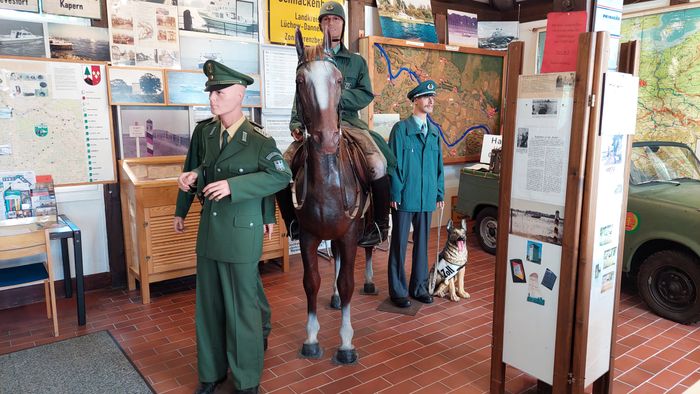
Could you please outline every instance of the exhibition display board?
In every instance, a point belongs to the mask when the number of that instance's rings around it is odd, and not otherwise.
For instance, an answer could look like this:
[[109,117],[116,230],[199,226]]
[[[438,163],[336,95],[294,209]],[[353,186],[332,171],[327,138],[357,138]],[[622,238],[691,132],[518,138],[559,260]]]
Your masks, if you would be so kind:
[[116,181],[114,146],[105,70],[106,64],[51,60],[8,58],[0,57],[0,129],[4,130],[0,137],[0,168],[11,171],[32,170],[39,174],[52,174],[56,186],[111,182]]
[[380,37],[368,37],[360,39],[360,52],[368,63],[375,99],[368,107],[366,117],[371,128],[388,138],[393,124],[411,114],[411,103],[405,96],[420,81],[431,79],[438,84],[434,113],[428,118],[439,130],[442,142],[444,163],[455,163],[479,160],[483,136],[487,134],[500,134],[504,71],[504,52],[484,49],[459,47],[407,41]]
[[[522,44],[510,44],[506,101],[503,142],[503,161],[499,194],[499,224],[496,272],[491,384],[491,392],[502,393],[505,388],[505,365],[513,366],[552,386],[555,392],[581,392],[592,383],[596,392],[611,392],[615,312],[619,296],[621,256],[618,250],[624,239],[622,228],[626,203],[629,162],[628,157],[637,106],[628,98],[636,96],[637,79],[628,74],[604,73],[608,65],[609,33],[583,33],[579,40],[579,57],[575,73],[556,73],[522,76]],[[624,58],[622,70],[630,70],[633,62]],[[628,57],[631,46],[624,43],[621,52]]]

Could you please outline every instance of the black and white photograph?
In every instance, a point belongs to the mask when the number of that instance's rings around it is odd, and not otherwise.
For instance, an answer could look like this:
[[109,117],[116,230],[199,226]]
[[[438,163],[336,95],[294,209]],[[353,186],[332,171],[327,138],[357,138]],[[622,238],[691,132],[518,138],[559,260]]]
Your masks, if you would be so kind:
[[558,111],[558,101],[550,99],[532,99],[532,115],[540,116],[545,115],[557,115]]
[[121,157],[125,158],[178,155],[186,155],[190,142],[189,111],[187,107],[161,107],[139,106],[121,106],[120,110],[121,142]]
[[113,105],[146,104],[159,105],[165,105],[164,94],[164,79],[163,70],[152,69],[109,67],[109,83],[110,103]]
[[528,146],[529,128],[528,128],[521,127],[517,129],[516,143],[516,147],[519,148],[527,148]]
[[260,69],[259,62],[259,45],[255,43],[232,39],[224,37],[220,38],[214,38],[217,36],[206,36],[200,35],[194,36],[191,33],[183,32],[180,38],[181,67],[185,70],[202,70],[204,63],[208,60],[213,60],[228,65],[235,65],[235,70],[248,75],[254,74],[258,74]]
[[205,2],[198,0],[179,0],[178,5],[179,26],[180,30],[192,31],[247,38],[258,40],[258,15],[257,2],[246,0],[213,0]]
[[10,20],[0,20],[0,55],[5,56],[42,57],[47,57],[44,26],[40,23]]
[[48,23],[49,46],[52,58],[59,59],[103,61],[110,61],[109,38],[108,29],[76,25]]
[[552,244],[561,245],[564,227],[563,208],[564,207],[517,199],[513,199],[511,207],[511,223],[510,233],[521,236]]

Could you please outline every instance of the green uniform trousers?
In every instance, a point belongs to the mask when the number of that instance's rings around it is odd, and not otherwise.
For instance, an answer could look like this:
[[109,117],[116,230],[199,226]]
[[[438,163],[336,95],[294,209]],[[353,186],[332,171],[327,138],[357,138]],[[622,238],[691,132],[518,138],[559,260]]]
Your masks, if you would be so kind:
[[199,379],[203,382],[213,382],[225,377],[229,366],[232,372],[235,388],[241,390],[258,386],[263,367],[264,354],[263,345],[263,313],[269,314],[269,306],[263,292],[260,298],[263,287],[258,271],[257,262],[248,264],[221,262],[198,256],[197,265],[196,308],[195,313]]

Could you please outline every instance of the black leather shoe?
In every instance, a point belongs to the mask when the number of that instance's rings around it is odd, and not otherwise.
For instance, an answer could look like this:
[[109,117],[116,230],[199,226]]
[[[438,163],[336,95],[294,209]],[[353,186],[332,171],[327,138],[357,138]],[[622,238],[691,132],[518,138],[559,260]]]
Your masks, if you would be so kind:
[[402,308],[407,308],[411,306],[411,303],[409,299],[405,297],[400,297],[396,298],[391,298],[392,303],[397,307]]
[[379,245],[383,240],[382,235],[378,227],[375,224],[370,231],[364,233],[362,237],[358,242],[358,246],[365,248],[372,247]]
[[199,385],[194,393],[195,394],[210,394],[214,393],[216,388],[220,383],[224,381],[225,377],[215,382],[200,382]]
[[259,386],[257,386],[250,388],[241,390],[237,389],[235,391],[236,394],[258,394],[258,390]]
[[433,303],[433,297],[430,295],[426,294],[418,296],[414,297],[412,297],[416,300],[425,304],[429,304]]

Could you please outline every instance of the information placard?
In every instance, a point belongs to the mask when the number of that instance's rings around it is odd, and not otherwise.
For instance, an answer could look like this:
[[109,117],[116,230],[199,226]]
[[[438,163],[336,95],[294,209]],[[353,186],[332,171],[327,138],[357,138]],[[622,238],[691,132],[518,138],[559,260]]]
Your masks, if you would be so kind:
[[104,63],[81,63],[61,61],[27,60],[0,58],[0,131],[0,168],[11,171],[32,170],[40,174],[51,174],[57,185],[77,184],[115,181],[115,162]]

